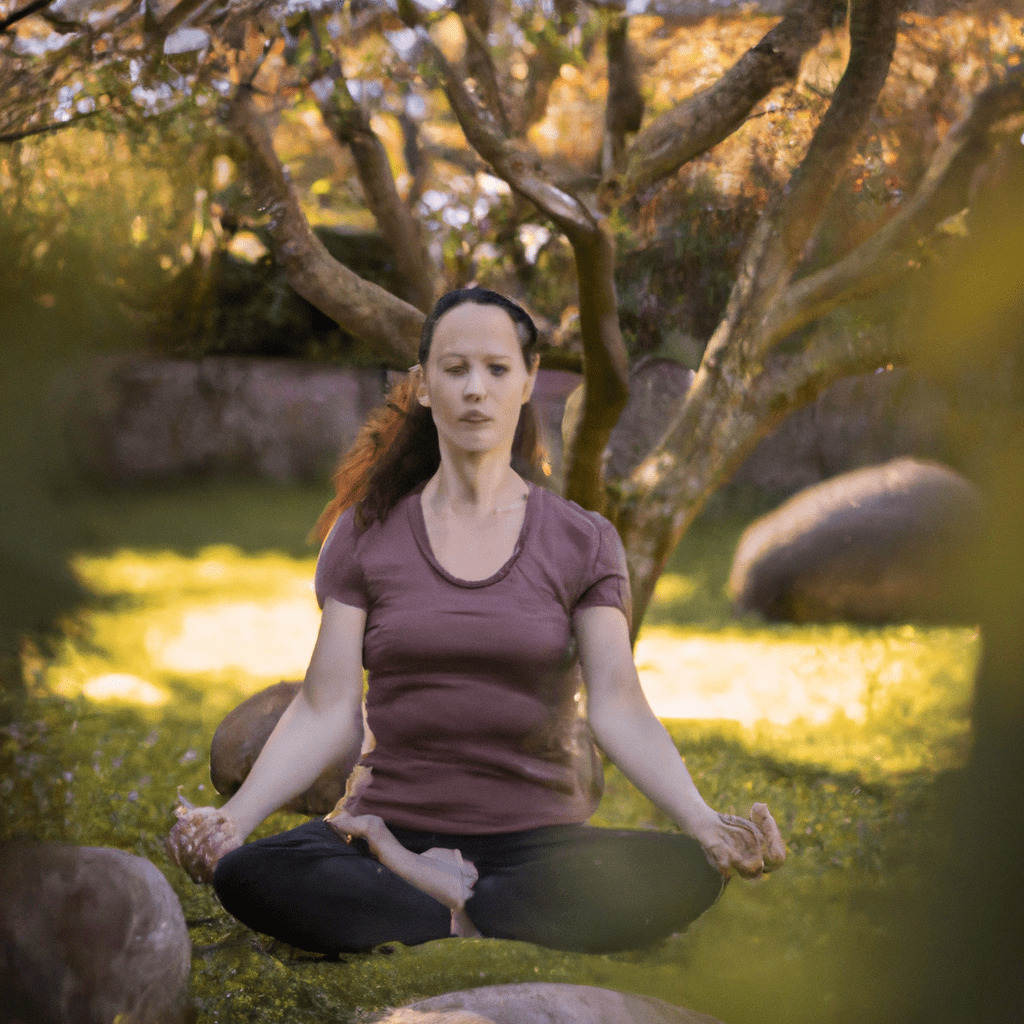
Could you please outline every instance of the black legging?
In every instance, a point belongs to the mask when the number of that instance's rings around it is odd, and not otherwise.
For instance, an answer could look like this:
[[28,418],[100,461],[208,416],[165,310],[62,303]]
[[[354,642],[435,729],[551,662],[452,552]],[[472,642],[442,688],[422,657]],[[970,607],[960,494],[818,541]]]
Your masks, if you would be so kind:
[[[714,903],[723,889],[723,878],[708,864],[699,843],[681,834],[606,829],[582,825],[563,825],[495,835],[456,835],[391,828],[403,846],[419,854],[433,847],[457,848],[480,874],[465,910],[483,936],[525,940],[551,948],[587,952],[605,952],[642,946],[681,930]],[[391,872],[370,855],[348,843],[320,818],[289,831],[248,844],[222,857],[214,876],[215,891],[226,910],[250,927],[306,950],[327,953],[362,951],[389,940],[411,945],[450,935],[450,912],[444,905]]]

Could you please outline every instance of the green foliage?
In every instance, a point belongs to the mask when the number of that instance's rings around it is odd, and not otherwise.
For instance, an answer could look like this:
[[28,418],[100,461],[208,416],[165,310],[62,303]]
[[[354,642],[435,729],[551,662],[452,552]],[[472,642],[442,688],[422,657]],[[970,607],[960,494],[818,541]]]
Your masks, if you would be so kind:
[[[815,727],[804,722],[753,729],[729,722],[673,721],[668,726],[701,789],[720,810],[744,814],[754,800],[766,799],[780,823],[791,854],[785,867],[764,883],[731,882],[719,905],[685,932],[651,948],[604,956],[559,953],[512,941],[453,939],[407,948],[395,943],[332,963],[250,932],[222,912],[208,888],[195,886],[167,860],[162,844],[179,790],[195,803],[211,799],[207,757],[213,729],[232,705],[275,678],[236,664],[198,664],[187,672],[166,656],[167,643],[193,623],[216,622],[222,608],[265,603],[276,613],[280,633],[301,632],[301,623],[281,619],[282,609],[312,598],[307,589],[314,559],[302,539],[325,497],[317,492],[222,485],[176,492],[78,496],[66,508],[88,539],[73,564],[97,597],[65,626],[63,643],[53,656],[26,649],[24,664],[33,692],[16,720],[0,732],[0,839],[25,837],[119,847],[148,857],[163,870],[180,896],[193,939],[192,991],[199,1021],[307,1022],[359,1020],[384,1007],[459,988],[510,981],[554,981],[591,984],[654,995],[740,1024],[899,1019],[889,1008],[892,924],[922,883],[917,844],[927,843],[940,770],[958,762],[964,731],[972,654],[938,632],[915,633],[914,641],[930,654],[910,666],[872,717]],[[654,600],[654,630],[691,630],[699,609],[709,613],[708,631],[756,643],[763,663],[794,631],[727,622],[722,591],[727,554],[746,518],[719,510],[702,522],[669,568],[670,576],[691,577],[668,601]],[[828,686],[842,652],[869,673],[872,663],[855,661],[873,643],[882,643],[876,671],[885,669],[886,632],[832,627],[814,634],[821,649],[834,655],[807,684]],[[667,822],[612,769],[596,823],[628,827],[665,827]],[[874,760],[874,740],[884,733],[908,755],[903,771]],[[277,814],[262,827],[261,835],[289,827],[301,819]],[[941,713],[929,711],[929,693],[949,692]],[[235,648],[246,645],[212,631],[210,643]],[[123,679],[105,690],[87,684],[112,674]]]

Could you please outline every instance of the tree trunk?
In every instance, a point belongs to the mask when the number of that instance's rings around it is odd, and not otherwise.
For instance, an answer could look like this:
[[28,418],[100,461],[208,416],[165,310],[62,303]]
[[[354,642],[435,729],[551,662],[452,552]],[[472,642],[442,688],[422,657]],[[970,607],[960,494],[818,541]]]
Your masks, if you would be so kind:
[[[828,200],[869,117],[887,75],[895,42],[898,14],[886,0],[863,0],[850,6],[851,54],[845,74],[802,162],[784,192],[769,204],[749,243],[723,321],[709,343],[692,386],[660,446],[624,481],[608,481],[608,511],[626,547],[633,592],[634,638],[668,557],[708,498],[768,431],[787,413],[810,399],[844,372],[842,355],[822,344],[818,350],[783,357],[772,351],[784,338],[764,331],[771,310],[785,293],[800,258],[820,222]],[[878,357],[867,344],[851,355],[853,363]]]
[[[948,131],[917,191],[889,223],[836,264],[778,290],[761,320],[739,312],[727,317],[713,339],[676,420],[667,427],[663,443],[625,480],[609,480],[607,513],[618,528],[626,547],[634,593],[634,632],[638,629],[656,582],[673,549],[715,489],[726,480],[765,435],[791,411],[811,401],[838,378],[907,358],[901,341],[885,332],[862,333],[854,341],[822,324],[796,352],[783,356],[776,347],[797,329],[806,327],[845,303],[891,286],[913,270],[911,257],[920,238],[941,219],[969,204],[974,170],[989,152],[989,133],[1001,120],[1024,111],[1024,74],[1015,72],[977,96],[965,117]],[[733,293],[757,294],[756,281],[748,285],[741,276]],[[762,237],[775,229],[767,213],[758,230]]]

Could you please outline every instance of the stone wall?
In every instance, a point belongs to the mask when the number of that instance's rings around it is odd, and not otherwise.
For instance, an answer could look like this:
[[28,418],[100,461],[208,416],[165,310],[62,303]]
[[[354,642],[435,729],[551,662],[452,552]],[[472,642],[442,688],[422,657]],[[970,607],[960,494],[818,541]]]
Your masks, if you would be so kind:
[[350,444],[367,413],[382,400],[384,375],[378,370],[346,368],[287,360],[232,357],[208,357],[195,360],[155,359],[133,355],[99,359],[65,377],[56,385],[54,407],[59,410],[72,463],[88,479],[106,484],[168,481],[227,475],[262,478],[285,483],[328,479],[339,454]]
[[[289,483],[326,481],[370,410],[382,401],[388,377],[383,371],[285,360],[227,357],[178,360],[129,355],[97,359],[68,371],[54,388],[52,409],[59,420],[73,464],[87,479],[109,485],[232,475]],[[733,478],[733,483],[783,496],[855,468],[906,455],[947,461],[949,415],[942,395],[906,370],[897,370],[844,378],[808,406],[794,413],[760,444]],[[567,371],[541,370],[534,398],[543,426],[554,486],[561,485],[562,446],[561,419],[566,400],[581,378]],[[622,424],[656,416],[662,426],[667,411],[638,385]],[[663,374],[660,367],[647,366],[677,390],[686,391],[689,374]]]

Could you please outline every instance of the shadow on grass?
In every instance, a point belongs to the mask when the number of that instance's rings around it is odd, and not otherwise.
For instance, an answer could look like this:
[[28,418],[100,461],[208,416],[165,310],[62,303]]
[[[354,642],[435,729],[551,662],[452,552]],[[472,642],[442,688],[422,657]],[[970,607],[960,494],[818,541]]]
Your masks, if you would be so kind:
[[248,554],[271,550],[299,558],[315,556],[318,545],[305,539],[331,496],[330,489],[320,486],[282,487],[246,481],[217,480],[176,487],[152,486],[121,490],[80,489],[69,494],[65,504],[66,514],[76,521],[79,547],[94,553],[108,553],[117,549],[172,550],[182,555],[193,555],[206,546],[228,544]]

